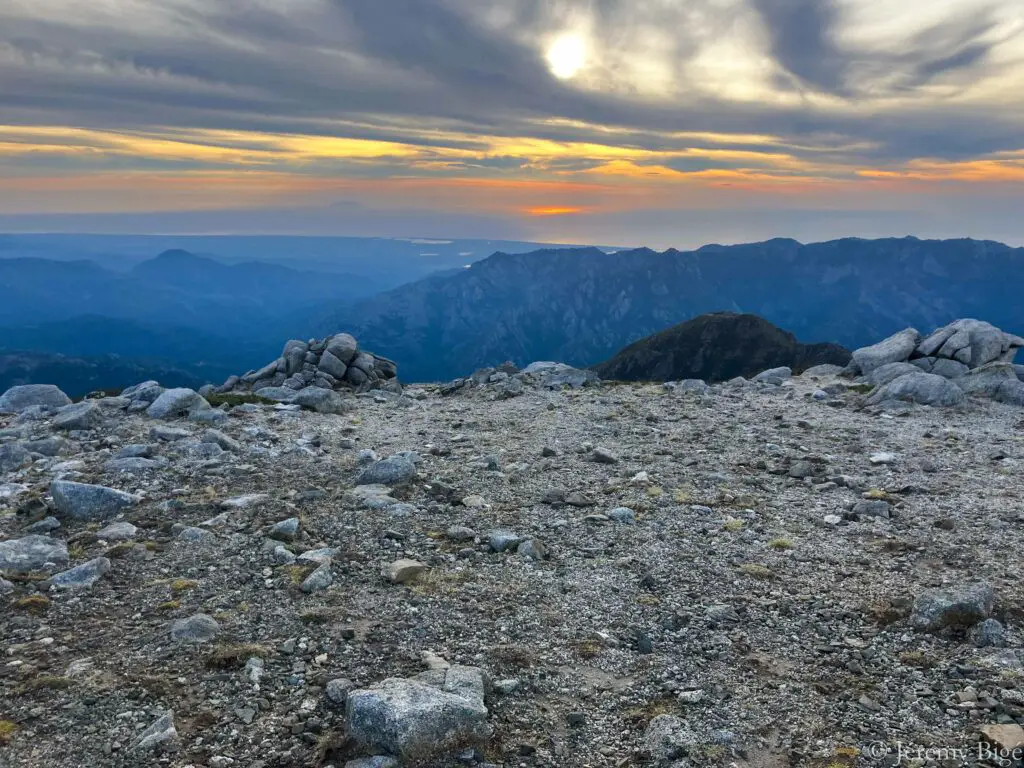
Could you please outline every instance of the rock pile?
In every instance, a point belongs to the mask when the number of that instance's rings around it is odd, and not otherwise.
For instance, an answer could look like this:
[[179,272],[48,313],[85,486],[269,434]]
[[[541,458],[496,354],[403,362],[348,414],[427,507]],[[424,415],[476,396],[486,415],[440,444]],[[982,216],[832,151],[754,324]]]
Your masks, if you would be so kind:
[[579,369],[564,363],[545,361],[534,362],[522,369],[509,361],[495,367],[480,368],[470,376],[456,379],[442,386],[441,395],[451,395],[461,391],[474,390],[483,390],[494,394],[503,399],[517,396],[523,393],[527,387],[552,390],[568,389],[576,389],[600,383],[601,379],[595,372],[587,369]]
[[925,405],[948,407],[963,403],[967,395],[979,395],[1010,404],[1024,405],[1024,367],[1012,364],[1017,352],[1024,344],[1024,338],[1003,331],[987,322],[962,318],[923,337],[916,329],[908,328],[874,345],[856,350],[845,374],[862,377],[862,382],[875,387],[868,399],[868,404],[884,406],[907,401]]
[[348,333],[340,333],[330,337],[307,341],[291,340],[286,343],[281,356],[260,369],[240,376],[232,376],[215,391],[219,393],[250,392],[267,399],[282,402],[295,402],[299,392],[307,392],[301,398],[309,403],[299,403],[320,411],[317,405],[328,400],[321,392],[308,392],[309,389],[330,391],[361,392],[373,389],[384,388],[400,393],[401,389],[397,379],[397,367],[394,362],[361,349],[356,339]]

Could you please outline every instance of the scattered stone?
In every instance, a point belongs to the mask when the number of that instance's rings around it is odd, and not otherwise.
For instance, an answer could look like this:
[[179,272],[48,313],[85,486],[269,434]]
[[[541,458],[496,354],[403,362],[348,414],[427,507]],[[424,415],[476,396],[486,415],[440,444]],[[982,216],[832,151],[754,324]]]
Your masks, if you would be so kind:
[[15,573],[27,573],[35,571],[50,571],[67,565],[69,561],[69,553],[65,543],[42,535],[29,535],[19,539],[0,541],[0,571],[9,571]]
[[344,706],[347,701],[349,693],[357,687],[352,681],[346,678],[338,678],[328,681],[325,687],[326,697],[334,704],[340,706]]
[[528,559],[539,560],[545,560],[548,556],[547,550],[543,543],[536,539],[529,539],[520,543],[517,548],[517,554]]
[[0,397],[0,413],[20,413],[30,408],[37,407],[52,411],[71,404],[71,399],[55,385],[43,384],[13,386]]
[[393,456],[386,459],[375,462],[364,469],[357,478],[357,485],[383,485],[390,486],[402,484],[408,482],[414,478],[416,474],[415,464],[407,458]]
[[49,516],[28,526],[24,529],[26,533],[35,534],[47,534],[59,529],[61,525],[60,521],[56,518],[52,516]]
[[309,594],[325,590],[333,584],[334,577],[329,563],[324,563],[315,569],[301,584],[300,588],[304,593]]
[[269,538],[287,542],[291,542],[295,540],[299,532],[300,522],[299,518],[294,517],[277,523],[273,525],[268,533]]
[[105,557],[101,557],[54,575],[46,582],[49,586],[59,589],[83,589],[92,587],[97,581],[111,569],[111,561]]
[[517,548],[524,538],[510,531],[500,529],[488,533],[488,542],[492,550],[497,553],[505,552]]
[[89,400],[74,404],[65,406],[58,410],[53,422],[54,428],[65,431],[82,430],[90,430],[98,426],[102,421],[102,410],[95,404]]
[[480,669],[454,666],[449,669],[433,671],[413,679],[390,678],[368,689],[350,691],[346,708],[348,733],[367,750],[382,752],[406,760],[425,760],[450,753],[474,744],[481,744],[489,738],[491,730],[487,722],[488,711],[484,703],[486,678]]
[[173,711],[168,711],[143,731],[136,744],[136,749],[141,751],[146,750],[151,750],[158,747],[166,749],[177,742],[178,736],[173,719]]
[[607,448],[599,447],[595,447],[592,453],[592,460],[598,463],[605,464],[615,464],[619,461],[618,457]]
[[171,640],[196,643],[204,643],[212,641],[220,631],[220,624],[208,614],[199,613],[187,618],[177,620],[172,623],[170,631]]
[[384,576],[391,582],[397,584],[406,584],[416,580],[420,575],[427,570],[427,565],[417,561],[409,559],[400,559],[389,564],[384,570]]
[[911,626],[920,631],[935,632],[948,628],[969,628],[985,620],[991,615],[995,602],[995,592],[990,584],[982,582],[947,590],[935,589],[925,591],[915,599],[910,620]]
[[96,532],[97,539],[114,542],[132,540],[137,536],[138,528],[132,524],[124,521],[121,521],[112,523]]
[[209,403],[193,390],[185,388],[164,390],[147,409],[147,415],[155,419],[171,419],[186,416],[195,411],[210,409]]
[[613,520],[620,523],[630,525],[634,524],[636,520],[635,511],[627,507],[618,507],[608,511],[608,517]]
[[108,487],[84,484],[70,481],[58,480],[51,483],[50,490],[56,510],[61,513],[76,520],[89,522],[105,520],[134,505],[137,500],[134,496]]

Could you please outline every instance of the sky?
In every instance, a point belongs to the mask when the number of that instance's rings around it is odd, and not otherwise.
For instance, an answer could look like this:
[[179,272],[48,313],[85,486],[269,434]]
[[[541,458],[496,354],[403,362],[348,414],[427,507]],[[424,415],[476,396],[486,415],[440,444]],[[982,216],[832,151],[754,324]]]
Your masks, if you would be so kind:
[[497,238],[660,247],[791,237],[807,241],[846,236],[980,237],[1024,245],[1024,4],[1016,0],[552,0],[47,0],[1,0],[0,5],[0,231],[288,233]]

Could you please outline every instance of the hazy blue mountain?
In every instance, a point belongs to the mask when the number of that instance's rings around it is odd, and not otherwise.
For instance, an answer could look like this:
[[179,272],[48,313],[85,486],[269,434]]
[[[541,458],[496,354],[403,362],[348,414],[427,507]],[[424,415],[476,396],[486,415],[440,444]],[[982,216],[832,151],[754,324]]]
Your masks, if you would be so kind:
[[0,303],[0,325],[17,326],[65,320],[82,315],[93,315],[175,327],[193,327],[223,335],[285,333],[307,313],[320,305],[343,306],[375,293],[378,287],[366,278],[338,273],[321,273],[295,270],[278,265],[250,262],[229,265],[176,249],[136,265],[126,273],[113,272],[89,261],[63,262],[45,259],[21,258],[0,259],[0,288],[5,300]]
[[60,262],[90,260],[109,270],[126,272],[161,251],[182,250],[228,264],[257,262],[322,273],[346,273],[366,279],[383,290],[420,279],[432,273],[463,268],[498,251],[516,253],[533,251],[548,244],[504,240],[342,237],[201,235],[4,234],[0,234],[0,258],[41,258]]
[[703,315],[634,342],[606,361],[592,367],[604,379],[624,381],[677,381],[687,379],[701,379],[708,382],[719,382],[742,376],[748,378],[768,369],[786,366],[797,373],[819,364],[847,365],[851,357],[850,351],[833,343],[802,344],[790,333],[757,316],[727,312],[718,312]]
[[334,314],[320,325],[323,331],[348,329],[370,348],[397,361],[404,380],[442,380],[509,358],[520,364],[547,358],[585,366],[605,360],[627,344],[707,312],[728,311],[756,314],[789,331],[805,342],[832,341],[852,349],[873,342],[911,324],[927,331],[960,317],[979,317],[1015,333],[1024,330],[1024,251],[993,242],[968,240],[929,241],[907,238],[876,240],[849,239],[806,245],[788,239],[738,246],[707,246],[694,252],[635,250],[609,254],[597,249],[545,250],[519,255],[499,253],[454,275],[432,277],[391,291]]

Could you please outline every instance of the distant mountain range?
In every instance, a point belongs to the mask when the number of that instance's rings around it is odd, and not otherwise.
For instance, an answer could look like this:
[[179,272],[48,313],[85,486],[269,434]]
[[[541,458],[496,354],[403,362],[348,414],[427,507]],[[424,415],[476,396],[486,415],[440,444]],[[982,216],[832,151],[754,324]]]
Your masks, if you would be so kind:
[[608,360],[593,367],[601,378],[622,381],[677,381],[687,379],[702,379],[708,382],[726,381],[739,376],[748,378],[767,369],[786,366],[798,372],[819,364],[847,365],[851,357],[850,351],[833,343],[802,344],[791,334],[754,315],[723,312],[703,315],[633,343]]
[[756,314],[791,332],[804,342],[831,341],[853,348],[869,344],[909,325],[931,330],[959,317],[978,317],[1011,331],[1024,331],[1024,251],[993,242],[969,240],[929,241],[908,238],[875,240],[847,239],[808,245],[784,239],[739,246],[707,246],[694,252],[633,250],[609,254],[597,249],[544,250],[526,254],[497,254],[456,274],[431,277],[393,290],[333,314],[320,324],[320,331],[348,330],[369,348],[398,361],[400,377],[409,381],[444,380],[508,358],[521,364],[536,360],[558,360],[581,366],[596,365],[630,343],[701,314],[724,311]]

